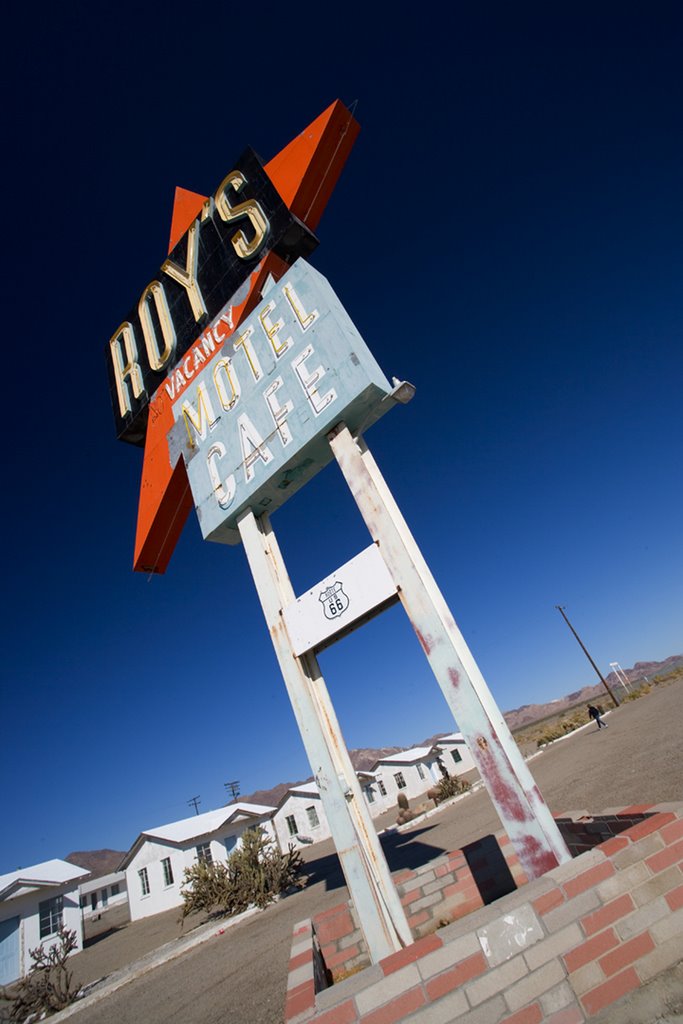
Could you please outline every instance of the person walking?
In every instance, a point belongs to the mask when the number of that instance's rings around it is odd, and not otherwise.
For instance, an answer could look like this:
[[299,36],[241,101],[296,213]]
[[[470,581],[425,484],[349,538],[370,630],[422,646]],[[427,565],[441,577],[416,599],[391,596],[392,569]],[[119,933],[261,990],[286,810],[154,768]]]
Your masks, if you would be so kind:
[[601,717],[602,713],[600,708],[592,705],[588,705],[587,708],[589,716],[595,720],[599,729],[608,727]]

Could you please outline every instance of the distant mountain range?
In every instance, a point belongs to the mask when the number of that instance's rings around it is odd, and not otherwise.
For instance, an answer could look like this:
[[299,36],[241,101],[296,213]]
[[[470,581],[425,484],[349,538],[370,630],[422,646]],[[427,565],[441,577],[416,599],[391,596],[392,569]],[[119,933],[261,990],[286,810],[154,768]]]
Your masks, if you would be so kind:
[[109,849],[102,849],[93,851],[79,851],[68,854],[64,859],[71,864],[88,870],[93,878],[101,877],[116,871],[126,853]]
[[[505,712],[504,716],[512,732],[532,723],[562,712],[579,703],[592,701],[599,697],[605,697],[605,690],[601,683],[597,682],[552,701],[541,704],[530,704]],[[662,675],[679,668],[683,667],[683,655],[674,655],[661,662],[638,662],[632,668],[623,670],[624,675],[629,683],[643,682],[657,675]],[[604,677],[618,699],[623,694],[624,688],[615,671]]]
[[[504,716],[512,732],[538,721],[568,709],[579,703],[588,702],[605,693],[603,686],[598,682],[554,700],[541,704],[530,704],[505,712]],[[116,871],[126,852],[104,850],[72,852],[65,857],[67,861],[90,871],[92,877],[98,877]],[[661,662],[638,662],[632,668],[622,670],[629,683],[643,682],[657,675],[662,675],[683,667],[683,654],[672,656]],[[275,807],[289,789],[310,780],[310,776],[303,780],[279,783],[269,789],[255,791],[248,795],[239,795],[236,800]],[[409,748],[396,746],[379,748],[361,748],[348,751],[355,771],[368,771],[379,759]],[[604,678],[619,697],[624,688],[614,671]],[[447,733],[438,733],[412,746],[430,746]]]

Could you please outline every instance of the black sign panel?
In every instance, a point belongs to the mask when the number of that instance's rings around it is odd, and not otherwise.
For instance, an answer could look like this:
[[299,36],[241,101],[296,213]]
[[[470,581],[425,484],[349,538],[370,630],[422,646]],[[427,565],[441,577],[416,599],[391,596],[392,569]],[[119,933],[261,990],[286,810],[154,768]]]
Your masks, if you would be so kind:
[[[217,206],[218,195],[212,199],[196,222],[195,235],[197,254],[195,278],[206,312],[197,319],[191,305],[188,287],[161,270],[154,279],[162,287],[161,304],[175,334],[175,345],[161,369],[154,369],[150,363],[138,304],[124,321],[125,331],[114,335],[105,351],[118,439],[140,445],[144,443],[150,399],[192,344],[219,315],[267,252],[272,251],[288,263],[311,253],[317,244],[316,238],[286,207],[254,151],[247,149],[233,168],[240,178],[239,190],[227,189],[228,203],[235,209],[255,200],[267,223],[260,235],[246,213],[224,220]],[[152,334],[157,353],[165,353],[165,338],[157,304],[149,295],[144,304],[149,316],[147,334]],[[189,272],[188,251],[190,234],[188,230],[169,255],[169,260],[183,271]],[[130,339],[136,351],[134,371],[130,370]],[[241,232],[245,244],[241,248],[233,243],[236,232]],[[254,252],[244,254],[254,242]]]

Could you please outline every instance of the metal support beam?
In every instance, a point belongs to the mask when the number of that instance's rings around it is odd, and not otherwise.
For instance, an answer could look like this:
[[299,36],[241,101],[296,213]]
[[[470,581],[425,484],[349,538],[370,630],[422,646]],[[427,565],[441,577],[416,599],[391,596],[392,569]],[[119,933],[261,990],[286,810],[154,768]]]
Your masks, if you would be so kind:
[[295,601],[295,595],[268,516],[264,514],[257,520],[250,510],[238,520],[240,534],[298,726],[319,791],[345,877],[372,961],[376,962],[414,941],[356,776],[316,657],[310,653],[295,657],[282,614],[283,609]]
[[570,854],[556,824],[420,551],[388,487],[362,438],[354,439],[346,426],[341,424],[327,436],[333,452],[373,539],[378,543],[380,551],[398,589],[400,598],[502,822],[529,879],[533,879],[570,858]]

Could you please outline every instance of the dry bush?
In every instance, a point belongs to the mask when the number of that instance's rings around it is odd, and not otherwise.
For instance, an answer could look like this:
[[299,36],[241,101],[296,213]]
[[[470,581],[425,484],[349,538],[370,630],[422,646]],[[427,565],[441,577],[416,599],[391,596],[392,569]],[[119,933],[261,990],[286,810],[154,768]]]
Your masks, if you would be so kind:
[[58,942],[47,950],[40,946],[29,951],[32,963],[29,973],[17,982],[7,987],[0,986],[0,994],[8,1002],[9,1014],[7,1020],[21,1024],[26,1021],[36,1021],[62,1010],[76,999],[81,989],[80,984],[73,986],[73,974],[67,967],[68,956],[77,946],[76,932],[62,928],[58,933]]
[[436,794],[433,798],[437,804],[442,802],[450,798],[466,792],[470,789],[470,783],[466,780],[460,778],[456,776],[445,775],[440,781],[435,788]]
[[199,862],[186,870],[181,894],[183,898],[182,919],[195,912],[217,913],[231,916],[242,912],[251,906],[262,908],[272,902],[276,896],[294,886],[301,888],[307,883],[302,873],[302,860],[299,852],[290,847],[286,854],[282,854],[270,838],[257,829],[250,829],[244,832],[240,846],[228,859],[227,864]]

